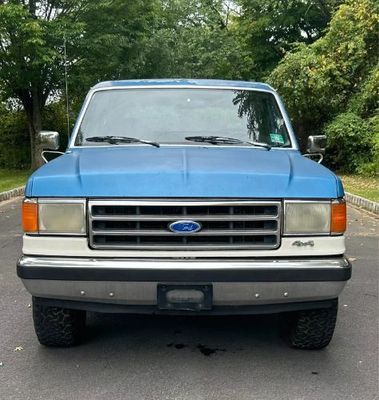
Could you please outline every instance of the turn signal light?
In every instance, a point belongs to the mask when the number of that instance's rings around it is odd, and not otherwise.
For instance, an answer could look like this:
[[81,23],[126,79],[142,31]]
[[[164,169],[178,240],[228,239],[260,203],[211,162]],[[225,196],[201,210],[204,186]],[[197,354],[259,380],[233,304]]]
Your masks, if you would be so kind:
[[31,200],[27,199],[23,201],[22,210],[22,223],[24,232],[29,233],[38,233],[38,203]]
[[346,202],[344,201],[339,201],[341,202],[332,203],[331,222],[331,233],[334,234],[341,234],[345,232],[346,228],[347,215],[346,208]]

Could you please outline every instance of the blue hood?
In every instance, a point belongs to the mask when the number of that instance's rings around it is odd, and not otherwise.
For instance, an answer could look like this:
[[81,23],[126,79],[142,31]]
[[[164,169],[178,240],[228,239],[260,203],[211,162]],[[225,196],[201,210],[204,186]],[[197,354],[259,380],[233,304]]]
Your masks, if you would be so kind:
[[343,190],[340,180],[328,169],[304,157],[297,151],[238,147],[165,146],[159,147],[135,146],[76,148],[40,168],[29,179],[26,190],[26,197],[139,197],[256,198],[335,198],[343,196]]

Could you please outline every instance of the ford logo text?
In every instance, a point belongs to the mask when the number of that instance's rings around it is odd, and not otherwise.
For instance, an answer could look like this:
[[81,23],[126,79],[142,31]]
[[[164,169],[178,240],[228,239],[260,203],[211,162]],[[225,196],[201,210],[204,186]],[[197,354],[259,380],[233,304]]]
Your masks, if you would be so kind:
[[170,224],[169,227],[170,231],[171,231],[178,234],[190,234],[198,232],[201,228],[201,227],[200,223],[194,221],[188,220],[179,220],[181,221],[176,221]]

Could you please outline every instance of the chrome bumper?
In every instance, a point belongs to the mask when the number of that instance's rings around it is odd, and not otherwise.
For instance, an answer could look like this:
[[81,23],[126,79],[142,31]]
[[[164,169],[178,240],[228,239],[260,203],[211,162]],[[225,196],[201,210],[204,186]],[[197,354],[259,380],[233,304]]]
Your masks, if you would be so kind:
[[42,257],[23,256],[18,262],[17,271],[28,291],[34,296],[43,298],[137,306],[155,306],[157,302],[157,284],[170,282],[180,284],[210,283],[213,287],[213,306],[246,306],[326,300],[337,298],[351,275],[351,265],[345,257],[308,259],[238,259],[203,260],[151,259],[97,259]]

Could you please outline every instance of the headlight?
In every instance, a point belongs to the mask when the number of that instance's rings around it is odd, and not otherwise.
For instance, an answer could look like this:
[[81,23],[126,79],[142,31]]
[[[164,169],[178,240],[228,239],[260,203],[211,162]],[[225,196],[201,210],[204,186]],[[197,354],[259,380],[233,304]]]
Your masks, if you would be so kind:
[[346,228],[346,205],[344,200],[335,200],[333,201],[325,201],[315,202],[309,201],[305,202],[299,201],[286,201],[284,209],[284,235],[315,235],[342,234]]
[[71,235],[86,235],[85,200],[39,199],[25,199],[23,206],[23,220],[24,230],[28,233]]

